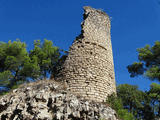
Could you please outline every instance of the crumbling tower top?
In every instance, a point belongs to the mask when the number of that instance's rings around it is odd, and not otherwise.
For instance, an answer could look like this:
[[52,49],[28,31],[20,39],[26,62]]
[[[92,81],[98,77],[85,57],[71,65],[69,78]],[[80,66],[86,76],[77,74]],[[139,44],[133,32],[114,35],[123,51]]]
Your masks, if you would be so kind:
[[95,9],[88,6],[86,6],[84,7],[84,11],[83,18],[84,20],[81,25],[82,26],[81,35],[83,35],[83,37],[87,38],[89,38],[82,41],[86,41],[90,42],[95,43],[104,47],[107,48],[107,43],[105,39],[104,38],[104,34],[108,35],[109,37],[110,35],[110,20],[108,15],[104,12],[100,10]]
[[87,6],[85,7],[84,8],[84,13],[83,18],[84,20],[81,25],[82,28],[81,33],[75,40],[70,48],[68,56],[64,64],[63,69],[61,72],[62,81],[63,80],[67,81],[69,89],[74,93],[80,95],[85,98],[87,99],[101,102],[106,100],[107,95],[111,94],[116,91],[115,83],[114,70],[112,51],[111,41],[110,34],[110,20],[108,15],[102,11]]

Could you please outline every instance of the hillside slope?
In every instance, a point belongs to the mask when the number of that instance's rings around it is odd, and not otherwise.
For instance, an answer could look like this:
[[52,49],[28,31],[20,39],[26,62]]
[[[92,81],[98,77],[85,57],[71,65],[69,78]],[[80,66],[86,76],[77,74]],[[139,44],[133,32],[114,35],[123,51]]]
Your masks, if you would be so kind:
[[65,85],[49,80],[42,80],[37,82],[24,85],[19,88],[14,90],[10,93],[1,97],[0,100],[0,119],[3,120],[101,120],[117,120],[115,111],[108,106],[103,103],[98,103],[91,101],[84,100],[83,98],[74,95],[65,88]]

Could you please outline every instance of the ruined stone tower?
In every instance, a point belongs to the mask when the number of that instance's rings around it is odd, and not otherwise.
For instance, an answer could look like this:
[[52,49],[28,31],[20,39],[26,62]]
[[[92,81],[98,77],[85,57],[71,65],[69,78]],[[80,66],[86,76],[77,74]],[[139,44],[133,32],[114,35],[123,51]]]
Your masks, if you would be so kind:
[[84,7],[84,20],[81,25],[82,27],[81,33],[75,40],[70,48],[68,56],[64,64],[63,69],[61,72],[63,78],[62,79],[66,81],[68,84],[69,89],[74,93],[80,95],[86,99],[92,100],[100,102],[105,101],[108,95],[116,91],[115,83],[114,70],[112,51],[110,32],[110,20],[108,15],[102,11],[86,6],[88,7]]

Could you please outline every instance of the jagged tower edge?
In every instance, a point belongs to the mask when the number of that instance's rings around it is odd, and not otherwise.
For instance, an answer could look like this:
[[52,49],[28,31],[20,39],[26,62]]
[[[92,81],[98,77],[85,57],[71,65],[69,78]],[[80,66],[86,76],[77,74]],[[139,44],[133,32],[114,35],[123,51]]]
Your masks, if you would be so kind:
[[68,86],[68,89],[77,95],[79,95],[85,98],[86,99],[101,102],[106,100],[107,96],[113,93],[116,93],[115,77],[112,50],[110,31],[110,21],[109,16],[105,13],[103,11],[92,8],[92,7],[87,6],[85,7],[84,8],[83,21],[81,25],[82,28],[81,33],[75,40],[70,48],[68,56],[65,61],[63,67],[63,69],[61,70],[59,79],[66,81]]

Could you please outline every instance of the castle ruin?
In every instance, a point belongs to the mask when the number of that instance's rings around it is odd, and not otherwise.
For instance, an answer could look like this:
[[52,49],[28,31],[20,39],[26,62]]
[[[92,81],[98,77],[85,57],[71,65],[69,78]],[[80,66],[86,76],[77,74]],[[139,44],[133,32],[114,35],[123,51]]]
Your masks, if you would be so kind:
[[101,102],[105,101],[108,95],[109,95],[116,92],[114,69],[112,50],[110,31],[110,20],[108,15],[102,11],[87,6],[85,7],[84,8],[84,13],[83,18],[84,20],[81,25],[82,27],[81,33],[75,40],[70,48],[68,56],[65,61],[63,66],[63,70],[61,71],[62,79],[66,81],[69,89],[74,93],[78,95],[80,95],[86,99]]

